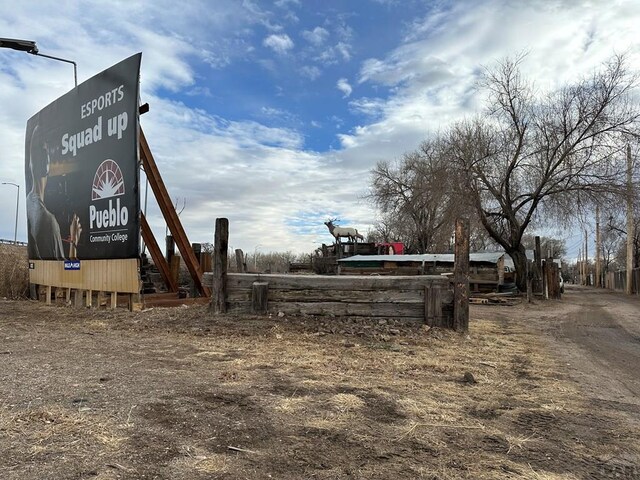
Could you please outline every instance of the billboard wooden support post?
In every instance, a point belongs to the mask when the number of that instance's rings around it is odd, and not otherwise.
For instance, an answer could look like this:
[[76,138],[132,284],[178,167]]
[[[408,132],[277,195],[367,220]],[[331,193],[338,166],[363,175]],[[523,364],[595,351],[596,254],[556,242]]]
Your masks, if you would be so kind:
[[142,129],[140,129],[140,155],[145,173],[148,179],[168,227],[194,282],[196,288],[202,296],[209,297],[212,291],[203,283],[203,277],[202,270],[189,242],[160,174]]

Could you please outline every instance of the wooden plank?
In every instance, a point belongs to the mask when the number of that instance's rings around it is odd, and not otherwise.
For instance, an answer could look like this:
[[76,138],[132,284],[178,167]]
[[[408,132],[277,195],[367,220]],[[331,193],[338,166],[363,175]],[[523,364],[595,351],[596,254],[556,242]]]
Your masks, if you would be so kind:
[[46,305],[51,305],[51,299],[52,289],[51,285],[46,285],[45,290],[46,293],[44,294],[46,295],[45,300]]
[[148,294],[144,295],[144,308],[159,307],[175,307],[183,305],[204,305],[210,303],[210,299],[206,297],[186,298],[179,298],[176,293],[160,293],[156,294]]
[[[308,302],[339,301],[355,303],[422,303],[424,298],[424,291],[418,290],[390,290],[386,291],[356,290],[350,290],[348,291],[340,289],[332,290],[311,290],[313,289],[296,290],[272,289],[270,284],[269,293],[269,297],[271,301],[294,301]],[[251,290],[242,288],[233,288],[228,290],[228,301],[247,300],[251,299]],[[442,302],[448,304],[453,302],[453,291],[447,287],[442,293]]]
[[48,285],[63,289],[70,289],[118,291],[130,293],[137,293],[140,288],[140,278],[137,258],[132,259],[94,260],[81,260],[81,270],[73,271],[64,271],[64,261],[55,261],[33,260],[34,268],[29,270],[30,283],[42,285]]
[[91,306],[92,308],[92,303],[93,291],[91,290],[87,290],[85,293],[85,306],[90,308]]
[[181,253],[185,263],[199,292],[205,297],[209,297],[211,293],[210,289],[202,281],[202,271],[189,242],[186,234],[179,219],[178,215],[172,203],[165,185],[160,174],[143,131],[140,128],[140,155],[144,168],[145,173],[148,179],[164,217],[175,241]]
[[162,279],[166,286],[168,291],[173,292],[178,292],[178,286],[171,275],[169,265],[161,251],[159,246],[143,213],[141,211],[141,228],[142,236],[146,246],[148,247],[153,261],[160,274]]
[[[374,304],[358,303],[336,302],[316,302],[312,303],[298,302],[274,302],[270,301],[268,310],[275,313],[280,312],[291,315],[309,315],[332,316],[340,317],[345,316],[351,317],[356,316],[365,317],[388,318],[403,318],[407,317],[424,319],[424,306],[422,302],[413,304],[403,304],[381,303]],[[248,302],[237,302],[229,306],[229,313],[250,313],[252,304],[249,300]]]
[[228,288],[243,288],[250,289],[253,282],[258,281],[267,281],[270,285],[270,290],[284,289],[293,290],[311,289],[316,290],[372,290],[376,291],[397,289],[408,290],[423,290],[424,286],[432,282],[440,283],[444,286],[448,286],[449,281],[446,277],[438,276],[387,276],[373,277],[357,276],[307,275],[248,274],[229,273],[227,280]]

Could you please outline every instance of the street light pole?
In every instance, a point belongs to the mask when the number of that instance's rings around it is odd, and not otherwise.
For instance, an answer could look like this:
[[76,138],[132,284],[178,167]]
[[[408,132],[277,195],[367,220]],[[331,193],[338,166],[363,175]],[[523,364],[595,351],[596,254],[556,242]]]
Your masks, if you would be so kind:
[[74,79],[75,87],[77,87],[77,63],[71,60],[53,56],[40,53],[35,41],[14,39],[4,38],[0,38],[0,48],[7,48],[28,53],[39,56],[63,62],[72,64],[74,69]]
[[3,185],[12,185],[16,187],[17,188],[16,207],[15,221],[14,238],[14,244],[18,245],[17,244],[17,228],[18,224],[19,202],[19,195],[20,187],[18,184],[11,182],[2,182]]

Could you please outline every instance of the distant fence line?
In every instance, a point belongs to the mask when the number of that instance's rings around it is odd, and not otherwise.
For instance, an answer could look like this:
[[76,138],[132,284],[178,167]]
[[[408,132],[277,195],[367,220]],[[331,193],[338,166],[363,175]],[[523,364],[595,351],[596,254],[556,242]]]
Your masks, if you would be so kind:
[[[614,272],[609,272],[605,275],[604,280],[605,288],[622,291],[626,291],[627,282],[626,273],[626,269]],[[632,279],[631,292],[635,294],[640,293],[640,268],[634,268],[632,271]]]
[[27,242],[24,242],[20,241],[14,242],[13,240],[1,239],[0,240],[0,244],[6,244],[23,246],[27,246]]

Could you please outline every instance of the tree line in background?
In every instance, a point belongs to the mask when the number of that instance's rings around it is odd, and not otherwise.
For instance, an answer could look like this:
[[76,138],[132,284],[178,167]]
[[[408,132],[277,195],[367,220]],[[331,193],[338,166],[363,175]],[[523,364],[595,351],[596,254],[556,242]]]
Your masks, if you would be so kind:
[[[495,68],[485,70],[479,87],[488,96],[488,107],[482,114],[454,123],[444,131],[432,135],[414,151],[406,153],[397,161],[381,161],[373,168],[369,198],[379,208],[380,218],[370,235],[373,240],[403,241],[411,253],[435,253],[450,250],[454,221],[459,215],[470,218],[472,229],[471,248],[477,250],[499,247],[513,258],[520,290],[526,289],[526,250],[531,236],[528,232],[552,226],[567,226],[591,216],[595,205],[601,205],[610,223],[602,247],[612,254],[618,251],[622,233],[619,204],[625,205],[627,196],[625,149],[632,144],[637,151],[639,109],[635,98],[638,76],[627,69],[624,56],[615,56],[590,76],[552,91],[540,92],[521,73],[520,67],[525,56],[499,62]],[[562,243],[548,246],[556,253],[567,253]]]

